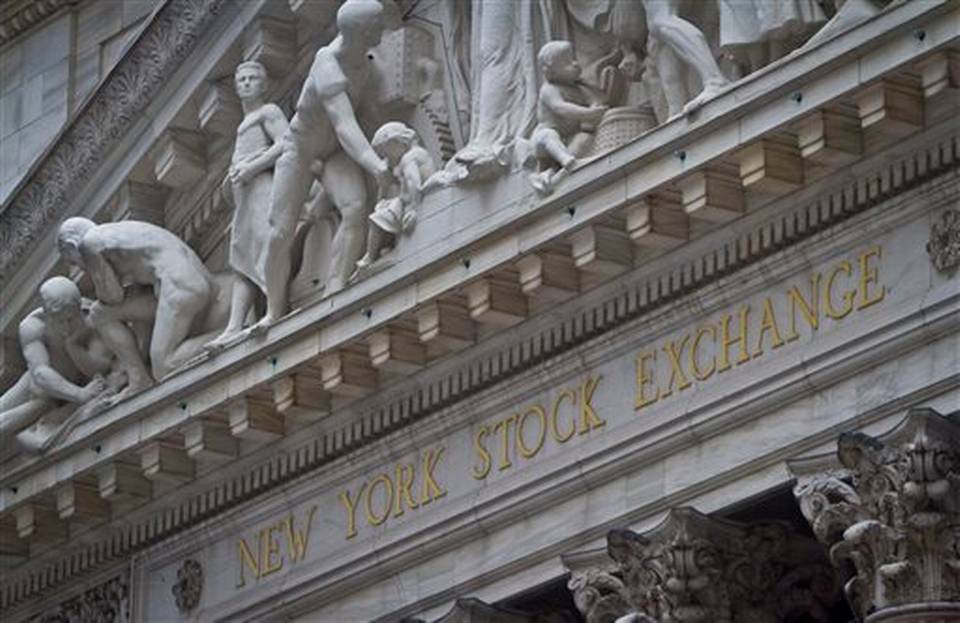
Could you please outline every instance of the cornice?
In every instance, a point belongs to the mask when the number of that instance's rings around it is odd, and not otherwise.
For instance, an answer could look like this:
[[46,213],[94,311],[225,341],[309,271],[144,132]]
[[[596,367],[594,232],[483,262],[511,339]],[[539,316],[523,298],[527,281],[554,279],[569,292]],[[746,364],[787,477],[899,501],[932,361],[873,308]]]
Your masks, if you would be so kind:
[[[167,80],[197,44],[225,4],[225,0],[168,0],[106,80],[55,141],[0,212],[0,284],[9,278],[47,228],[62,217],[70,198],[82,189],[96,169],[148,106]],[[43,0],[47,3],[59,0]]]
[[46,19],[69,7],[79,4],[82,0],[9,0],[0,10],[0,46],[6,45]]

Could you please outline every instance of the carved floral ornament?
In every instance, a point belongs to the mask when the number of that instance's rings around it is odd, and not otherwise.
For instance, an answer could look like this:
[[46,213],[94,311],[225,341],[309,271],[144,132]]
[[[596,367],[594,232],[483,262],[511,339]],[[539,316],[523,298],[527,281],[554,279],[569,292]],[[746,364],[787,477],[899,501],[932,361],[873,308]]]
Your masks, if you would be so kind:
[[940,272],[952,276],[960,265],[960,211],[952,209],[947,209],[940,216],[939,220],[932,223],[930,239],[926,246],[927,251],[935,268]]
[[34,619],[40,623],[125,623],[130,621],[130,610],[129,579],[127,575],[122,574],[89,590],[78,596],[61,603],[51,610]]
[[691,508],[673,509],[659,526],[641,535],[625,529],[610,531],[607,552],[587,552],[563,557],[564,564],[572,571],[569,583],[576,604],[588,623],[635,622],[733,622],[770,623],[795,620],[827,621],[829,608],[839,599],[839,589],[833,572],[816,542],[793,532],[786,523],[767,523],[747,525],[711,518]]
[[203,569],[200,563],[193,559],[186,559],[177,572],[177,580],[171,589],[177,608],[182,614],[186,614],[193,610],[199,604],[203,589],[204,581]]
[[[830,547],[831,559],[848,578],[844,589],[857,615],[869,621],[943,621],[960,619],[960,427],[955,418],[944,417],[932,409],[913,409],[899,426],[878,438],[861,433],[846,433],[839,438],[837,456],[843,468],[838,472],[799,476],[795,494],[818,539]],[[790,464],[793,472],[802,471],[803,460]]]

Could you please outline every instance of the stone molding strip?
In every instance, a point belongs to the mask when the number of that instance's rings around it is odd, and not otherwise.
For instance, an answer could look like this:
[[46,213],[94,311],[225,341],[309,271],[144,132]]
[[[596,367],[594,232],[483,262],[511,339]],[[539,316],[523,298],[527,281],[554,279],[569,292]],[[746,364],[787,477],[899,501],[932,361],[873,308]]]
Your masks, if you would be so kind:
[[27,255],[28,251],[53,223],[64,216],[63,212],[71,197],[76,195],[149,104],[208,29],[224,5],[226,0],[169,0],[157,12],[130,49],[95,94],[62,133],[0,212],[0,283],[7,281]]
[[174,507],[114,531],[110,538],[84,545],[56,562],[38,560],[35,568],[13,573],[0,588],[0,607],[9,608],[72,577],[143,549],[330,463],[356,449],[478,393],[497,383],[505,382],[546,359],[553,358],[639,318],[654,313],[686,295],[801,242],[812,239],[820,232],[848,220],[887,199],[939,177],[957,173],[960,156],[960,136],[951,136],[905,157],[890,161],[805,206],[759,224],[708,254],[696,257],[664,274],[637,281],[635,286],[586,309],[569,320],[547,328],[510,347],[478,361],[339,428],[288,450]]

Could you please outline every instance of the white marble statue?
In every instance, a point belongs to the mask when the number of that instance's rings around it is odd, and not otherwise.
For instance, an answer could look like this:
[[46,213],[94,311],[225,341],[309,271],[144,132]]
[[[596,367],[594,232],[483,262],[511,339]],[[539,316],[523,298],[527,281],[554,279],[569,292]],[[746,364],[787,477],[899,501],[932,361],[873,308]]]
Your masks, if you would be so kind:
[[338,34],[332,42],[318,51],[303,86],[290,126],[281,140],[282,152],[275,167],[273,188],[269,208],[269,227],[266,257],[267,312],[256,328],[261,331],[284,315],[288,307],[288,287],[291,270],[291,254],[295,230],[312,183],[311,166],[322,160],[321,180],[324,190],[342,218],[333,239],[326,291],[332,293],[342,288],[363,252],[368,211],[365,172],[385,186],[390,176],[387,164],[374,151],[358,123],[355,110],[368,83],[371,64],[368,53],[380,42],[383,30],[383,7],[376,0],[348,0],[337,12]]
[[[97,225],[85,217],[71,217],[61,225],[58,238],[60,253],[65,260],[84,269],[92,279],[98,301],[90,309],[91,321],[112,351],[116,353],[128,375],[128,385],[117,397],[118,401],[160,380],[191,358],[202,352],[202,345],[224,326],[229,310],[219,285],[190,247],[169,231],[146,222],[124,221]],[[152,325],[148,349],[152,375],[147,369],[135,333],[128,324]]]
[[416,221],[416,211],[421,199],[421,190],[424,182],[436,171],[432,156],[420,144],[416,132],[402,122],[388,122],[378,129],[372,140],[373,149],[387,162],[392,174],[392,183],[385,196],[379,198],[370,219],[366,252],[358,262],[354,278],[359,277],[378,259],[391,238],[412,229]]
[[530,174],[530,181],[537,191],[545,194],[551,192],[555,183],[573,168],[578,158],[585,154],[590,142],[592,133],[608,107],[592,103],[583,85],[579,81],[581,69],[575,57],[572,44],[565,41],[553,41],[543,45],[537,57],[544,80],[539,93],[538,110],[538,124],[533,132],[531,141],[539,167],[538,172]]
[[718,0],[720,19],[720,47],[738,61],[746,66],[746,73],[750,73],[786,55],[804,38],[826,21],[826,16],[817,0]]
[[[881,12],[883,4],[882,0],[832,0],[836,11],[832,18],[812,37],[805,43],[805,47],[810,47],[818,45],[851,28],[875,16]],[[901,2],[906,0],[895,0],[891,4]]]
[[117,359],[97,333],[88,315],[91,302],[83,298],[76,284],[65,277],[53,277],[42,284],[39,290],[41,306],[26,316],[19,325],[19,339],[27,370],[13,386],[0,397],[0,438],[8,440],[14,435],[20,449],[39,450],[48,436],[35,434],[27,429],[65,403],[79,407],[87,405],[86,413],[91,415],[108,406],[116,393],[126,381],[126,374],[119,368]]
[[636,0],[563,0],[559,2],[547,2],[544,10],[552,12],[548,15],[553,39],[570,41],[574,47],[578,60],[583,68],[581,81],[605,94],[604,103],[612,107],[633,106],[645,103],[645,96],[638,87],[643,70],[643,55],[647,36],[646,19],[643,5]]
[[230,194],[234,205],[229,252],[229,265],[235,271],[229,321],[223,333],[205,346],[212,350],[218,350],[238,336],[259,292],[266,294],[266,255],[270,225],[268,217],[274,166],[281,153],[280,140],[288,126],[287,119],[278,106],[263,101],[267,77],[265,69],[260,63],[249,61],[238,65],[235,74],[235,86],[243,107],[244,117],[237,130],[237,136],[228,176]]
[[[693,24],[677,15],[681,0],[642,0],[646,15],[649,34],[648,50],[653,58],[668,107],[670,117],[693,111],[727,87],[728,81],[723,75],[703,33]],[[699,78],[702,88],[699,94],[688,93],[684,70],[684,64],[694,70]]]
[[549,33],[539,32],[538,23],[544,20],[537,1],[531,0],[515,0],[508,2],[457,2],[457,9],[462,12],[470,12],[471,23],[470,68],[471,103],[469,141],[436,176],[431,185],[486,181],[506,172],[511,165],[521,160],[514,152],[518,140],[528,136],[535,126],[538,82],[535,68],[538,40],[550,39]]

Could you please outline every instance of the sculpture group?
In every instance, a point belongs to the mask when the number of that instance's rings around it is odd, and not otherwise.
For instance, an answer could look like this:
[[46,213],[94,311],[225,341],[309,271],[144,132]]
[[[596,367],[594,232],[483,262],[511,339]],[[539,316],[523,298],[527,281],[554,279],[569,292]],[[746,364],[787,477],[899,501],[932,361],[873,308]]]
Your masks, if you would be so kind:
[[[151,386],[193,359],[214,353],[249,335],[263,334],[288,312],[294,268],[324,270],[321,287],[328,296],[390,262],[388,252],[413,230],[422,196],[435,186],[478,184],[522,167],[536,193],[550,194],[569,172],[606,147],[596,142],[599,129],[628,121],[634,135],[675,117],[690,114],[729,87],[731,81],[793,51],[808,41],[820,42],[880,10],[873,0],[824,3],[811,0],[702,0],[718,16],[719,32],[708,38],[695,16],[684,15],[681,0],[442,0],[443,27],[468,39],[443,42],[440,62],[428,55],[410,61],[424,77],[421,101],[434,125],[457,122],[465,129],[451,154],[426,147],[413,116],[383,111],[373,94],[378,66],[376,56],[394,0],[345,0],[337,12],[337,36],[316,53],[290,118],[266,99],[269,72],[257,61],[242,62],[233,77],[243,111],[222,193],[233,209],[229,243],[229,274],[212,274],[188,244],[159,226],[137,221],[98,224],[81,217],[66,219],[58,235],[60,256],[90,277],[94,299],[84,298],[74,281],[54,276],[39,288],[40,305],[20,323],[19,339],[28,370],[0,399],[0,440],[33,452],[53,445],[70,426]],[[331,227],[330,237],[301,235],[304,230]]]

